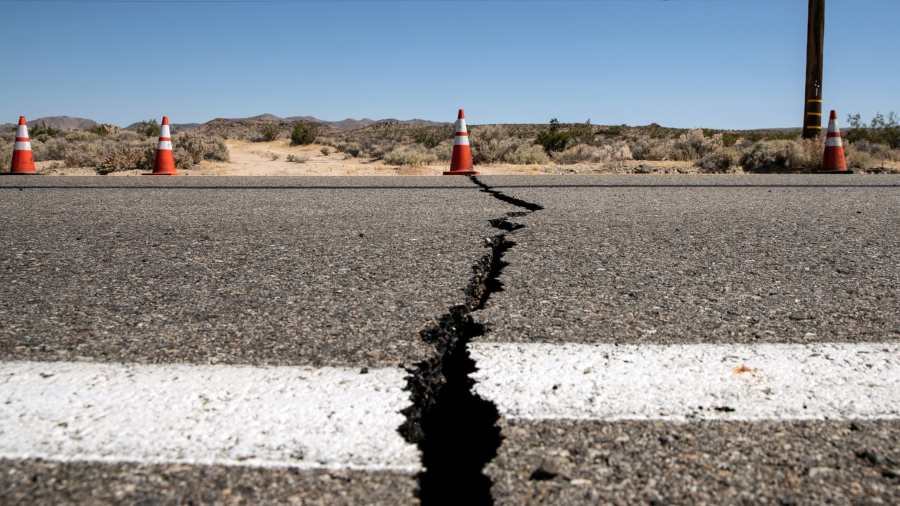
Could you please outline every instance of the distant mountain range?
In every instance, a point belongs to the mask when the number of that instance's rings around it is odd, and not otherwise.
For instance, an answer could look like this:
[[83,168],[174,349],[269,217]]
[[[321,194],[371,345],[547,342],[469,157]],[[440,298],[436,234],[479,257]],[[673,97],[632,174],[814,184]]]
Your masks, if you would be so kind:
[[[245,118],[217,118],[205,123],[173,123],[174,128],[182,131],[195,129],[212,122],[220,123],[234,121],[241,121],[262,122],[267,121],[291,123],[301,121],[313,122],[339,130],[351,130],[368,126],[376,123],[393,122],[404,124],[425,125],[439,125],[443,123],[419,119],[399,120],[391,118],[376,120],[367,118],[357,119],[349,118],[337,121],[329,121],[310,116],[298,116],[280,117],[273,114],[268,113]],[[98,126],[99,122],[86,118],[63,116],[50,116],[27,120],[30,126],[41,124],[59,130],[85,130]],[[134,129],[141,122],[135,122],[123,128]],[[1,123],[0,127],[7,128],[14,125],[14,123]]]
[[259,115],[245,118],[217,118],[211,121],[215,121],[219,122],[226,121],[265,121],[288,122],[292,123],[301,121],[314,122],[340,130],[350,130],[365,127],[376,123],[393,122],[405,124],[424,125],[439,125],[444,123],[420,119],[401,120],[390,118],[375,120],[367,118],[357,119],[349,118],[337,121],[330,121],[324,120],[311,116],[296,116],[282,117],[269,113]]
[[42,125],[59,130],[83,130],[96,127],[98,123],[92,120],[84,118],[64,116],[52,116],[28,120],[28,125],[33,126]]

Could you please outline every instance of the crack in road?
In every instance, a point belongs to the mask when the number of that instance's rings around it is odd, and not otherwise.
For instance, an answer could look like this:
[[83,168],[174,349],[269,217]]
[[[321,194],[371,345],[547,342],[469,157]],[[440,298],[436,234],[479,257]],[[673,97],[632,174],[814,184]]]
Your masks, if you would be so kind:
[[422,505],[451,504],[490,505],[494,502],[491,493],[492,480],[482,472],[484,467],[495,458],[502,439],[498,425],[499,415],[496,405],[473,393],[474,380],[470,377],[476,370],[475,361],[469,356],[468,343],[485,332],[485,326],[473,318],[471,313],[483,308],[493,293],[503,290],[499,277],[508,263],[503,260],[505,253],[516,245],[508,236],[527,226],[509,219],[523,217],[544,208],[540,205],[514,198],[490,187],[473,176],[470,180],[484,192],[501,201],[526,210],[510,212],[488,222],[501,232],[486,241],[487,253],[472,266],[473,273],[466,288],[464,304],[454,306],[420,332],[421,339],[434,347],[435,355],[408,370],[407,388],[414,403],[402,412],[407,419],[398,430],[408,442],[417,444],[422,454],[423,471],[418,475],[418,496]]

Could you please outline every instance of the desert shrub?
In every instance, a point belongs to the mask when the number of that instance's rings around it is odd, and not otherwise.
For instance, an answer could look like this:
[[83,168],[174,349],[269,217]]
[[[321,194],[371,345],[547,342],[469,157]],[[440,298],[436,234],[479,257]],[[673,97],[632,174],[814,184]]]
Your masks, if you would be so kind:
[[634,159],[637,160],[660,161],[673,159],[674,147],[675,141],[671,139],[655,137],[644,135],[640,135],[629,140],[628,145]]
[[63,130],[56,129],[42,122],[39,122],[29,127],[29,137],[33,139],[37,138],[43,140],[47,138],[60,136],[64,134]]
[[691,161],[698,160],[724,146],[721,133],[708,136],[700,129],[693,129],[679,136],[671,145],[671,150],[664,159],[682,161]]
[[500,126],[483,126],[474,131],[470,137],[470,141],[472,145],[473,157],[474,162],[480,164],[493,163],[497,163],[503,160],[508,153],[516,149],[521,141],[510,138],[504,127]]
[[855,148],[852,144],[845,147],[845,151],[848,167],[857,170],[864,170],[877,167],[882,164],[883,159],[879,160],[874,157],[868,152]]
[[889,160],[896,161],[900,160],[900,150],[893,150],[888,146],[883,144],[879,144],[864,140],[851,143],[848,143],[848,149],[851,148],[855,151],[859,152],[863,152],[869,155],[874,159],[881,160]]
[[295,163],[301,163],[299,164],[305,163],[310,159],[307,157],[292,154],[288,154],[286,158],[287,163],[288,162]]
[[547,163],[551,160],[542,147],[534,144],[521,144],[505,155],[503,161],[508,163],[522,165],[543,164]]
[[448,162],[452,159],[453,139],[448,139],[443,141],[433,148],[429,150],[431,154],[435,156],[436,159],[440,161]]
[[535,142],[543,147],[546,153],[550,154],[556,152],[561,152],[567,149],[570,145],[575,143],[571,134],[561,128],[559,122],[555,118],[550,121],[549,126],[538,134]]
[[337,142],[335,148],[340,152],[345,153],[353,157],[358,157],[361,153],[361,147],[358,143],[354,142]]
[[0,170],[8,170],[11,164],[12,157],[13,151],[13,143],[4,142],[0,147]]
[[173,139],[174,145],[178,148],[183,149],[190,158],[192,165],[197,164],[204,160],[223,161],[229,161],[229,152],[224,142],[221,138],[203,136],[198,134],[187,133],[177,135]]
[[96,167],[104,160],[105,154],[105,150],[101,142],[94,142],[90,143],[81,143],[76,146],[71,145],[66,148],[63,159],[66,167]]
[[280,126],[276,123],[272,122],[266,122],[259,125],[257,135],[253,140],[257,142],[270,142],[275,140],[280,136],[281,130]]
[[810,140],[794,140],[758,141],[751,144],[741,153],[740,164],[746,172],[792,172],[816,170],[821,167],[823,150],[821,138]]
[[299,122],[293,125],[291,133],[291,145],[307,145],[315,142],[319,128],[317,124],[309,122]]
[[101,124],[89,129],[90,132],[102,137],[107,137],[113,135],[117,135],[121,131],[119,127],[114,125],[108,124]]
[[66,142],[71,143],[98,142],[102,140],[100,136],[94,133],[87,131],[78,130],[76,131],[70,131],[65,134],[64,138]]
[[411,146],[399,146],[388,152],[383,157],[384,162],[390,165],[411,166],[418,166],[425,165],[437,161],[437,157],[432,153],[421,146],[417,145]]
[[594,146],[583,144],[579,144],[571,147],[560,153],[554,155],[554,159],[559,163],[565,165],[586,162],[602,163],[622,161],[632,159],[632,154],[627,144],[623,142],[616,142],[601,146]]
[[148,137],[158,137],[160,133],[160,124],[156,121],[151,119],[149,120],[142,121],[133,125],[133,130],[139,134]]
[[724,148],[706,153],[702,158],[696,161],[695,165],[704,173],[724,173],[729,172],[731,168],[737,164],[740,158],[737,150],[732,148]]
[[892,149],[900,149],[900,123],[896,114],[893,111],[886,116],[880,113],[876,114],[868,125],[863,124],[860,114],[848,115],[848,124],[850,128],[846,133],[846,138],[849,142],[853,143],[861,141],[865,141],[876,144],[882,144],[888,146]]
[[103,146],[98,154],[99,159],[94,161],[93,165],[97,173],[103,175],[122,170],[143,170],[147,171],[152,170],[155,159],[155,148],[151,145],[146,143],[144,144],[123,144],[107,145]]
[[320,149],[320,153],[324,156],[328,156],[332,153],[331,148],[327,147],[323,147]]
[[424,146],[427,148],[434,148],[447,138],[446,132],[442,132],[432,128],[423,128],[413,132],[413,138],[416,143]]

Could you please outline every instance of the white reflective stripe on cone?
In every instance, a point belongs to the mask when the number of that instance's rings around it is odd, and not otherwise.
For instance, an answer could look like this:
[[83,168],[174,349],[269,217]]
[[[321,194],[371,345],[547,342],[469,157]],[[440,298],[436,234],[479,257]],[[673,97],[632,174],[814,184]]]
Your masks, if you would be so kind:
[[841,137],[829,137],[826,141],[826,147],[843,147]]
[[20,151],[23,150],[31,151],[32,147],[30,142],[15,142],[14,146],[14,150]]
[[468,146],[470,143],[468,137],[469,136],[457,136],[454,141],[454,145],[464,145]]
[[26,125],[18,125],[17,130],[16,137],[22,138],[23,137],[28,137],[28,130]]
[[160,133],[160,137],[171,137],[170,132],[170,126],[168,125],[162,125],[161,128]]
[[171,150],[173,149],[171,141],[160,141],[158,145],[158,149],[161,150]]
[[457,133],[460,132],[467,132],[467,127],[466,120],[464,119],[458,119],[455,125],[455,130]]

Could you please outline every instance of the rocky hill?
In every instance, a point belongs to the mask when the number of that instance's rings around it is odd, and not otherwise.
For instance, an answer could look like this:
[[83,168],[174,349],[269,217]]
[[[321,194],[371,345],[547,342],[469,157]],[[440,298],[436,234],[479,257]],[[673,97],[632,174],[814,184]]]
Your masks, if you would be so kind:
[[60,116],[53,116],[27,120],[29,125],[34,126],[41,125],[55,129],[64,131],[75,130],[84,130],[96,127],[98,123],[90,119],[76,117]]

